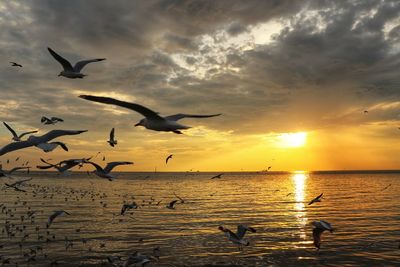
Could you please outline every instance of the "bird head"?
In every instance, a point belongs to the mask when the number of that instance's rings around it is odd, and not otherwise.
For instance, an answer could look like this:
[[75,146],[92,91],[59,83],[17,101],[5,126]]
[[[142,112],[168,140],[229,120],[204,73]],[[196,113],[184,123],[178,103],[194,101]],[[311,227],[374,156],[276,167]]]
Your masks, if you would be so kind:
[[226,229],[222,226],[220,226],[217,228],[221,231],[224,231]]
[[140,126],[144,126],[145,124],[145,119],[140,120],[137,124],[134,125],[135,127]]

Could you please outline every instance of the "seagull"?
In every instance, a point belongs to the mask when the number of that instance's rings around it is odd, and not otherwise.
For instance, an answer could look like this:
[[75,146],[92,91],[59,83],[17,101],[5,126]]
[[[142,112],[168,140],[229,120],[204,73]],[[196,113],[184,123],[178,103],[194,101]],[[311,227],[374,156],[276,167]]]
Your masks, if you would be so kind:
[[64,70],[60,72],[58,76],[64,76],[64,77],[73,79],[78,78],[85,78],[83,77],[88,75],[86,75],[81,73],[81,70],[88,64],[93,62],[97,62],[105,60],[105,58],[101,58],[86,60],[79,61],[72,67],[71,63],[59,55],[54,51],[50,48],[48,46],[48,50],[53,57],[62,65]]
[[59,211],[54,211],[54,213],[53,214],[49,216],[48,221],[46,225],[46,228],[49,228],[56,217],[66,215],[64,214],[69,215],[71,214],[63,210],[57,210]]
[[219,174],[214,176],[210,179],[220,179],[222,177],[223,173],[221,173]]
[[8,171],[2,169],[2,165],[0,163],[0,177],[1,177],[9,175],[18,170],[25,169],[29,169],[32,168],[27,166],[23,167],[16,167]]
[[88,131],[86,130],[53,130],[41,136],[37,136],[31,135],[26,141],[14,142],[7,145],[1,148],[0,149],[0,156],[4,155],[10,152],[14,151],[33,146],[35,146],[45,151],[45,152],[49,152],[53,150],[60,145],[63,149],[68,151],[67,147],[63,143],[59,142],[47,143],[56,138],[66,135],[77,135]]
[[115,147],[113,146],[117,145],[117,140],[115,140],[115,130],[113,127],[110,133],[110,137],[108,141],[107,141],[110,145],[111,147]]
[[5,122],[2,123],[6,126],[6,128],[12,133],[13,137],[12,140],[15,141],[21,141],[24,136],[28,134],[36,133],[39,131],[31,131],[22,133],[19,135],[17,135],[15,131]]
[[58,171],[59,172],[64,174],[65,173],[70,169],[78,165],[80,165],[91,159],[92,158],[82,159],[70,159],[62,161],[56,164],[52,164],[48,162],[41,158],[39,159],[44,163],[48,165],[46,166],[35,166],[39,169],[45,169],[56,168]]
[[126,261],[124,262],[123,267],[127,267],[132,265],[133,263],[133,266],[142,267],[151,262],[151,259],[148,257],[138,252],[133,253],[135,254],[130,255]]
[[320,194],[320,195],[311,200],[308,204],[309,205],[310,205],[316,202],[321,202],[321,199],[323,195],[323,193]]
[[138,204],[137,206],[136,202],[131,203],[133,204],[123,204],[121,211],[121,215],[124,215],[127,210],[133,209],[137,209],[138,208]]
[[367,114],[368,112],[368,110],[364,110],[364,114]]
[[312,222],[313,227],[314,225],[313,232],[313,238],[315,247],[319,250],[320,249],[321,241],[321,236],[324,231],[327,230],[333,233],[334,229],[332,227],[328,222],[321,220],[320,221],[316,221]]
[[157,113],[144,106],[134,103],[130,103],[107,97],[103,97],[87,95],[80,95],[79,97],[87,100],[107,104],[120,106],[137,112],[146,117],[138,122],[135,126],[143,126],[149,130],[160,131],[172,132],[178,134],[182,134],[181,130],[189,129],[191,127],[179,124],[177,121],[184,118],[205,118],[214,117],[222,114],[202,115],[197,115],[183,114],[181,113],[169,116],[162,117]]
[[238,225],[237,230],[237,232],[235,233],[228,229],[222,226],[219,226],[218,229],[223,232],[224,232],[227,237],[228,237],[230,241],[239,246],[239,250],[242,250],[243,246],[247,246],[251,243],[249,241],[244,239],[244,238],[246,231],[251,231],[249,232],[255,233],[256,231],[254,228],[243,225]]
[[168,164],[169,158],[170,160],[173,156],[173,154],[170,154],[166,159],[166,164]]
[[178,200],[174,200],[170,202],[166,207],[166,208],[171,209],[175,209],[174,205],[175,205]]
[[48,117],[42,116],[41,120],[41,124],[42,123],[46,125],[56,124],[58,122],[64,122],[64,120],[60,118],[56,117],[46,118]]
[[185,203],[185,200],[179,196],[174,192],[173,194],[179,199],[181,203]]
[[15,191],[26,192],[26,191],[19,188],[19,186],[20,186],[24,183],[33,179],[31,178],[28,179],[20,180],[11,184],[9,184],[5,183],[6,187],[11,188],[13,188]]
[[109,179],[107,180],[111,181],[116,178],[112,175],[110,173],[114,167],[121,165],[128,165],[135,164],[132,162],[109,162],[104,169],[97,164],[93,162],[89,161],[87,161],[85,162],[91,164],[97,169],[93,172],[99,177]]
[[13,65],[10,66],[20,67],[24,67],[22,65],[15,62],[9,62]]

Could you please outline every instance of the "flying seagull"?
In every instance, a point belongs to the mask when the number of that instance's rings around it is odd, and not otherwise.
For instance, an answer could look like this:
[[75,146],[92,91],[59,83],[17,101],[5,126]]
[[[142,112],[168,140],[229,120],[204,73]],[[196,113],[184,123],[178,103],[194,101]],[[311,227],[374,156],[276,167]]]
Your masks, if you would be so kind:
[[2,123],[6,126],[6,127],[12,134],[13,135],[12,140],[15,141],[21,141],[22,137],[23,137],[28,134],[36,133],[39,131],[32,131],[21,133],[20,135],[16,135],[18,134],[5,122]]
[[22,65],[15,62],[9,62],[13,65],[10,66],[20,67],[24,67]]
[[59,55],[54,51],[50,48],[48,46],[48,50],[53,57],[61,64],[64,70],[60,72],[58,76],[64,76],[64,77],[73,79],[78,78],[85,78],[83,77],[88,75],[86,75],[81,73],[81,70],[88,64],[93,62],[97,62],[105,60],[105,58],[101,58],[86,60],[78,61],[73,67],[69,61]]
[[5,183],[6,186],[9,187],[13,187],[13,188],[21,186],[22,184],[33,179],[34,178],[30,178],[28,179],[20,180],[15,182],[11,184],[9,184]]
[[78,165],[80,165],[86,163],[86,161],[90,160],[92,158],[82,159],[70,159],[62,161],[56,164],[52,164],[48,162],[41,158],[39,159],[44,163],[48,165],[46,166],[35,166],[39,169],[48,169],[53,168],[57,169],[57,171],[63,174],[67,172],[70,169]]
[[46,228],[49,228],[52,223],[56,217],[57,218],[58,216],[62,216],[66,214],[66,215],[70,215],[71,214],[63,210],[57,210],[59,211],[54,211],[54,213],[53,214],[49,216],[48,221],[46,225]]
[[311,200],[311,201],[307,204],[310,205],[316,202],[321,202],[322,197],[323,195],[323,193],[320,194],[320,195]]
[[0,156],[4,155],[10,152],[22,149],[33,146],[35,146],[45,151],[45,152],[49,152],[53,150],[60,145],[63,149],[68,150],[63,143],[59,142],[47,143],[56,138],[66,135],[77,135],[87,131],[88,130],[53,130],[41,136],[37,136],[31,135],[26,141],[14,142],[9,144],[5,146],[0,149]]
[[184,118],[205,118],[214,117],[222,114],[202,115],[197,115],[183,114],[181,113],[164,117],[161,117],[158,113],[151,110],[139,104],[126,102],[111,98],[107,97],[103,97],[87,95],[80,95],[79,97],[87,100],[101,103],[106,104],[115,105],[129,109],[137,112],[146,117],[138,122],[135,126],[143,126],[148,129],[156,131],[160,131],[173,132],[177,134],[182,134],[181,130],[189,129],[191,127],[180,124],[177,121]]
[[18,170],[27,169],[29,169],[32,168],[27,166],[23,167],[16,167],[10,170],[9,171],[5,170],[2,169],[2,165],[0,163],[0,177],[1,177],[5,176],[10,175],[14,172]]
[[322,233],[326,230],[330,231],[332,233],[334,230],[331,225],[327,222],[322,220],[318,221],[316,221],[312,222],[313,227],[314,225],[313,232],[313,242],[315,246],[318,250],[320,249],[321,241],[321,237]]
[[166,164],[168,164],[169,158],[170,160],[173,156],[173,154],[170,154],[166,159]]
[[243,225],[238,225],[237,230],[237,232],[235,233],[228,229],[222,226],[219,226],[218,229],[223,232],[224,232],[230,241],[239,246],[239,250],[242,250],[243,246],[247,246],[251,243],[249,241],[244,239],[245,233],[248,231],[255,233],[256,231],[254,228]]
[[210,179],[220,179],[222,177],[223,173],[221,173],[219,174],[214,176]]
[[64,120],[60,118],[56,117],[46,118],[48,117],[42,116],[41,120],[41,124],[42,123],[46,125],[50,125],[55,124],[59,122],[64,122]]
[[110,173],[114,167],[121,165],[128,165],[135,164],[132,162],[109,162],[104,169],[102,167],[95,163],[90,161],[86,161],[86,163],[92,164],[96,169],[94,172],[98,177],[109,179],[107,180],[111,181],[116,178],[112,175]]
[[115,130],[113,127],[110,132],[110,136],[108,141],[107,142],[111,145],[109,146],[114,147],[116,144],[117,146],[117,140],[115,140]]

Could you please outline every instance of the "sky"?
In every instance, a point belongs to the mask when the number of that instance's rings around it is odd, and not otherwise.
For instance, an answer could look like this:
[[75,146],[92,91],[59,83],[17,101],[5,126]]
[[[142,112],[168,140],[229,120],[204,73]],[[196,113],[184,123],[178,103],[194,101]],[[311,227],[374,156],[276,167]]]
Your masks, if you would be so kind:
[[[59,149],[50,153],[31,148],[1,156],[0,161],[11,159],[10,166],[19,165],[12,160],[18,156],[36,165],[40,157],[58,160],[87,157],[101,151],[108,161],[134,161],[135,165],[119,167],[121,171],[212,171],[259,171],[271,166],[271,170],[321,170],[400,169],[400,2],[367,0],[353,1],[256,1],[214,0],[196,1],[184,0],[134,1],[126,0],[12,1],[2,0],[0,4],[0,95],[0,118],[19,131],[39,129],[42,134],[52,129],[89,130],[80,136],[60,138],[70,149],[69,153]],[[203,119],[183,119],[182,123],[193,127],[182,135],[152,131],[133,126],[143,117],[139,114],[122,108],[90,102],[77,98],[81,94],[101,95],[141,104],[166,116],[177,113],[202,114],[223,113],[218,117]],[[57,76],[62,67],[47,51],[48,46],[72,62],[83,59],[104,58],[108,60],[87,65],[82,71],[87,75],[84,79],[69,79]],[[48,126],[40,124],[41,116],[56,116],[65,119],[64,123]],[[119,144],[113,149],[106,142],[110,131],[114,126]],[[5,127],[0,129],[0,146],[11,142],[9,133]],[[10,67],[9,60],[22,64],[23,68]],[[166,166],[165,158],[170,154],[175,155]]]

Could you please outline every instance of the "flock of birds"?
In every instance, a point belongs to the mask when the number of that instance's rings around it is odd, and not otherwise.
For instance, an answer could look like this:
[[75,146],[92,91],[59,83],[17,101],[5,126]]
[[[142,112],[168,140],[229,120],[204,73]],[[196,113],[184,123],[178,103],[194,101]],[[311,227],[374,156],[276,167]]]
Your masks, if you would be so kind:
[[[205,115],[187,114],[181,113],[163,117],[156,112],[144,106],[107,97],[87,95],[78,96],[85,100],[108,105],[113,105],[132,110],[144,116],[135,126],[142,126],[149,130],[170,132],[181,135],[183,130],[191,128],[177,122],[185,118],[209,118],[219,116],[221,113]],[[0,157],[15,151],[32,147],[38,148],[45,152],[50,152],[59,147],[66,151],[69,150],[67,144],[53,140],[64,136],[84,134],[88,130],[52,130],[40,136],[35,136],[36,130],[29,131],[18,134],[8,123],[2,122],[12,136],[12,142],[0,148]],[[93,161],[96,156],[77,159],[67,159],[54,164],[48,159],[40,159],[43,164],[36,167],[41,170],[54,169],[63,175],[76,166],[80,168],[86,164],[94,167],[93,173],[102,178],[112,181],[117,178],[112,172],[115,167],[123,165],[132,165],[134,162],[126,161],[109,162],[103,167]],[[87,64],[106,60],[102,58],[78,61],[74,66],[67,60],[48,47],[49,54],[62,65],[63,69],[58,75],[71,79],[82,78],[88,76],[80,72]],[[228,240],[237,246],[240,251],[245,246],[249,246],[250,242],[245,237],[246,232],[257,233],[256,229],[249,226],[240,224],[235,232],[223,226],[219,226],[218,230],[225,234]],[[119,258],[108,257],[109,263],[115,266],[142,266],[154,260],[154,256],[148,257],[136,251],[123,261]],[[330,223],[322,220],[312,222],[313,227],[312,234],[315,247],[319,250],[321,246],[321,237],[323,232],[328,231],[332,233],[334,230]],[[27,193],[26,187],[30,185],[34,190],[35,196],[39,190],[49,190],[30,184],[31,178],[9,183],[5,183],[5,188],[14,190],[18,192]],[[46,242],[50,242],[52,235],[50,229],[60,216],[71,215],[67,210],[57,210],[48,215],[46,226]],[[19,226],[6,220],[3,231],[11,239],[17,232],[24,232],[26,225]],[[14,172],[22,170],[30,170],[29,162],[25,162],[22,166],[6,171],[0,164],[0,177],[11,177]],[[136,210],[140,206],[135,202],[123,204],[119,215],[123,216],[131,210]],[[61,118],[42,116],[41,121],[44,125],[54,125],[65,121]],[[111,128],[108,143],[112,148],[118,145],[115,134],[115,128]],[[177,199],[170,201],[165,207],[173,211],[178,203],[184,203],[183,199],[176,195]],[[33,223],[37,211],[28,210],[26,215],[22,216],[20,221],[29,220]],[[27,262],[34,261],[39,249],[39,246],[26,255]],[[12,210],[0,203],[0,211],[9,216],[13,215]],[[309,206],[321,201],[323,194],[321,194],[309,202]],[[10,263],[10,259],[0,256],[0,262],[4,265]],[[225,174],[221,173],[210,178],[219,180]],[[165,158],[166,165],[173,157],[172,153]],[[66,237],[66,248],[74,244]],[[84,195],[90,195],[89,191],[73,193]],[[19,67],[23,66],[15,62],[11,62],[12,66]],[[36,226],[37,232],[39,232],[40,226]],[[38,233],[38,238],[45,238]],[[54,261],[51,265],[58,265]],[[266,171],[270,171],[270,165]]]

